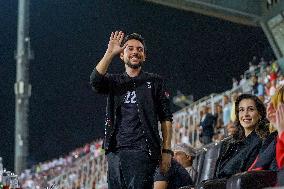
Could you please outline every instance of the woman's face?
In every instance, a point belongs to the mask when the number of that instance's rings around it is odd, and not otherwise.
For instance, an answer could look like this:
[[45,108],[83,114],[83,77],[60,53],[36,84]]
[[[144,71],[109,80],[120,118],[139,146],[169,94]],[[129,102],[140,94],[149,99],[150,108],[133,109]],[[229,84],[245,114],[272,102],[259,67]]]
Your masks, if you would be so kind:
[[269,102],[267,106],[267,118],[271,124],[275,125],[276,121],[276,111],[274,107],[273,106],[272,102]]
[[261,117],[256,107],[254,100],[250,99],[244,99],[240,101],[239,106],[239,119],[240,123],[245,130],[253,130],[260,119]]

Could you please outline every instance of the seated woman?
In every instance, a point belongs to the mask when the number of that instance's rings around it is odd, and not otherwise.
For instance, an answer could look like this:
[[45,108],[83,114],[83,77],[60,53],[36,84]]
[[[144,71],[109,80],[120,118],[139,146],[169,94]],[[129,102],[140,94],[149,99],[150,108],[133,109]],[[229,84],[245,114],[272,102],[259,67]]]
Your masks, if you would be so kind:
[[262,146],[262,142],[269,134],[269,130],[268,121],[266,118],[266,109],[264,105],[256,96],[248,94],[242,94],[237,98],[235,106],[235,113],[237,118],[235,124],[237,131],[233,136],[232,140],[230,140],[223,144],[221,151],[220,156],[217,161],[215,176],[215,178],[221,179],[222,178],[228,178],[237,173],[247,171],[252,164],[256,158]]
[[214,180],[208,180],[200,184],[197,188],[209,189],[213,188],[226,189],[226,182],[228,178],[237,173],[247,171],[256,158],[262,146],[262,142],[269,134],[269,130],[268,121],[266,117],[266,109],[263,103],[256,96],[248,94],[241,94],[237,99],[235,103],[235,108],[236,120],[234,124],[237,130],[234,134],[232,138],[223,142],[221,148],[220,155],[217,161],[216,165],[216,169],[214,177]]
[[[278,185],[280,186],[284,186],[284,147],[284,107],[283,100],[282,101],[278,108],[276,112],[276,121],[275,125],[278,131],[279,135],[277,142],[276,149],[276,157],[279,170],[278,175]],[[282,94],[282,98],[283,99],[283,95]]]
[[[256,159],[249,169],[248,171],[259,170],[268,170],[277,171],[279,168],[278,177],[278,185],[284,185],[283,181],[284,171],[284,132],[284,86],[280,86],[275,93],[271,98],[271,100],[268,104],[267,109],[267,117],[274,131],[265,139],[261,149]],[[275,182],[268,178],[268,180],[264,179],[263,181],[255,183],[260,185],[268,181],[272,183]],[[267,177],[272,176],[270,172],[267,172]],[[240,178],[243,177],[245,178],[245,175],[240,175]],[[231,181],[232,183],[237,177]],[[274,130],[277,128],[278,132]]]
[[279,170],[280,169],[284,169],[284,104],[281,104],[278,109],[277,111],[276,118],[276,125],[279,135],[276,147],[276,157]]
[[284,87],[282,84],[277,90],[275,94],[271,97],[271,101],[268,106],[267,111],[267,116],[269,120],[274,126],[277,129],[278,133],[276,148],[276,156],[278,167],[279,169],[284,168]]

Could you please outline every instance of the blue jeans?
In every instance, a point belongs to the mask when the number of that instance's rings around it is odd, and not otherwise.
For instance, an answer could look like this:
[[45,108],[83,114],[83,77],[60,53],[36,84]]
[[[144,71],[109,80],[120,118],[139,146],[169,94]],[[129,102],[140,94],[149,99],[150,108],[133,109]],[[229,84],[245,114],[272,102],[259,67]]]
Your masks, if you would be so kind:
[[107,154],[108,168],[108,189],[151,189],[153,186],[153,177],[156,168],[159,162],[151,160],[147,152],[135,150],[121,150],[117,152],[111,152]]

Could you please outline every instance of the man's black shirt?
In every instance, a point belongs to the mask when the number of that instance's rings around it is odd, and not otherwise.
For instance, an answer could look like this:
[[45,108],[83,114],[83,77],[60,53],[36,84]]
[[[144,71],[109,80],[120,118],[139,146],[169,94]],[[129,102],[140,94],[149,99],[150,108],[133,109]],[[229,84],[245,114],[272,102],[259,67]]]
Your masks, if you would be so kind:
[[167,121],[172,121],[172,114],[170,110],[170,97],[165,85],[164,79],[158,75],[141,71],[134,83],[134,79],[129,77],[126,73],[120,74],[100,74],[96,69],[91,73],[90,82],[94,90],[100,94],[108,94],[106,110],[105,129],[105,136],[104,147],[106,154],[115,150],[116,146],[117,117],[117,112],[120,108],[127,91],[131,91],[135,90],[137,98],[137,112],[139,109],[138,115],[143,129],[145,133],[145,137],[150,145],[148,146],[151,158],[154,159],[161,159],[161,139],[159,133],[158,121],[162,122]]
[[146,139],[144,134],[143,131],[141,123],[139,119],[138,112],[137,99],[135,90],[133,91],[127,91],[124,98],[120,108],[118,108],[117,113],[117,124],[116,128],[117,128],[116,134],[117,132],[116,139],[116,148],[119,149],[128,149],[147,150]]

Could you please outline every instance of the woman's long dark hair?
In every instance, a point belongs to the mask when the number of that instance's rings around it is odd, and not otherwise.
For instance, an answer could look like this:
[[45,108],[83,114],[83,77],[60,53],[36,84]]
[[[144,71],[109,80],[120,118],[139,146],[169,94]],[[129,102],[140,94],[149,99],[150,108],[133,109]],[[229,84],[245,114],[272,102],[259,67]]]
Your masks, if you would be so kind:
[[243,140],[245,137],[245,131],[243,127],[241,125],[239,119],[239,105],[242,100],[246,99],[250,99],[254,101],[256,106],[256,108],[261,117],[259,121],[257,123],[255,129],[256,133],[259,137],[263,139],[267,137],[269,134],[269,122],[266,117],[266,108],[265,106],[257,96],[249,94],[242,94],[236,99],[235,106],[235,110],[236,120],[234,124],[237,129],[237,132],[232,136],[237,140]]

